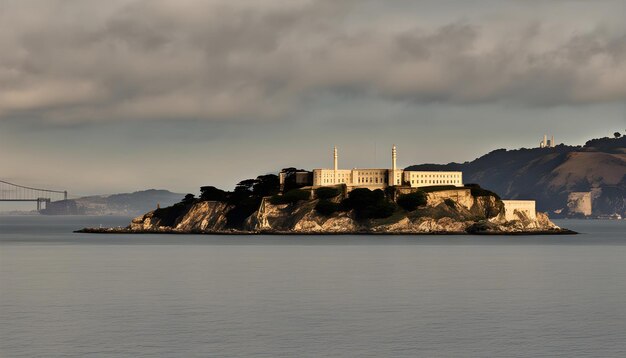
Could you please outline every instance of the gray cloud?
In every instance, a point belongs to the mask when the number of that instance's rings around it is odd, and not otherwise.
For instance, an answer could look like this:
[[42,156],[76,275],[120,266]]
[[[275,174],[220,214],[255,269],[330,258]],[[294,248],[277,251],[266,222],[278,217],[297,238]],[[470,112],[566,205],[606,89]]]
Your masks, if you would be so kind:
[[59,122],[79,122],[138,119],[197,119],[217,121],[275,120],[297,113],[310,96],[348,93],[352,95],[394,101],[461,104],[507,102],[525,106],[550,106],[615,102],[626,100],[626,31],[601,26],[579,29],[574,22],[557,33],[543,21],[521,14],[520,25],[513,25],[505,31],[488,21],[452,19],[442,24],[421,26],[418,19],[398,26],[385,26],[385,18],[401,17],[391,5],[387,12],[372,14],[357,12],[361,3],[350,1],[276,1],[259,3],[230,1],[42,1],[7,1],[0,9],[0,22],[6,30],[0,36],[0,119],[27,117]]

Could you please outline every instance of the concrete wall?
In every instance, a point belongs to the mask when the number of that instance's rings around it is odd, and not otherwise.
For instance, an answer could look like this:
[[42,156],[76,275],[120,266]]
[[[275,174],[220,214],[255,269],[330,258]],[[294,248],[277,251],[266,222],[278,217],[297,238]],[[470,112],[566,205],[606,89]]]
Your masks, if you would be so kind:
[[504,204],[505,208],[505,218],[507,221],[519,219],[515,212],[515,211],[523,213],[531,219],[536,219],[536,215],[535,200],[501,200]]

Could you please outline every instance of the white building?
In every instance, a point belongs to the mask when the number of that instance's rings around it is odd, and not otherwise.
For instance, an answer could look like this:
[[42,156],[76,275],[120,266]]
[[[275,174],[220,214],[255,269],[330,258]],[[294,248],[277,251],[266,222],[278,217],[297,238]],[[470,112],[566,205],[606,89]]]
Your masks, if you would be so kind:
[[539,143],[540,148],[550,148],[555,147],[555,145],[554,136],[552,135],[550,140],[547,139],[547,135],[544,134],[543,140]]
[[328,186],[344,184],[350,187],[364,187],[372,189],[382,189],[388,186],[403,186],[418,187],[440,185],[448,185],[463,186],[462,176],[462,172],[456,171],[406,171],[397,168],[396,162],[397,158],[397,150],[395,144],[392,148],[392,156],[391,169],[370,168],[366,169],[355,168],[353,169],[339,169],[337,148],[335,147],[333,153],[333,169],[313,169],[313,186]]
[[463,186],[462,176],[462,172],[458,171],[404,171],[404,182],[413,187],[417,187],[439,185],[446,185]]

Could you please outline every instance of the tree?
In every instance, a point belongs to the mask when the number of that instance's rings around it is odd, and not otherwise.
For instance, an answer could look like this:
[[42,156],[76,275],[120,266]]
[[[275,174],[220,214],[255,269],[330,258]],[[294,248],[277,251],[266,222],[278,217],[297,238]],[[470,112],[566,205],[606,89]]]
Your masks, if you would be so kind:
[[227,198],[227,193],[224,191],[213,186],[204,186],[200,188],[200,199],[204,201],[225,201]]
[[332,202],[328,200],[321,200],[315,205],[315,210],[322,215],[327,216],[329,216],[336,212],[340,210],[340,205],[336,203]]
[[306,190],[294,189],[282,195],[274,195],[271,199],[271,203],[276,205],[281,204],[292,204],[304,200],[310,200],[310,192]]
[[194,194],[188,193],[190,194],[186,194],[184,198],[183,198],[181,202],[185,204],[191,204],[195,201],[195,197]]
[[614,135],[615,138],[620,138],[622,136],[620,132],[615,132]]
[[400,195],[397,200],[397,204],[405,210],[410,212],[416,210],[420,206],[427,204],[427,199],[426,194],[422,191],[417,191],[417,192]]
[[253,187],[257,180],[253,179],[245,179],[247,180],[243,180],[238,183],[237,184],[234,190],[236,192],[241,192],[246,191],[251,192]]
[[358,218],[367,219],[386,218],[390,216],[395,212],[397,207],[394,203],[384,200],[382,200],[372,205],[365,207],[360,210],[356,210],[356,214]]
[[284,174],[283,192],[285,193],[291,190],[303,187],[306,185],[296,183],[296,173],[301,172],[306,172],[302,169],[298,169],[294,167],[287,168],[283,168],[280,172]]
[[278,193],[280,188],[279,179],[277,175],[272,174],[257,176],[252,188],[253,195],[262,196],[260,197],[274,195]]
[[348,196],[348,199],[344,200],[344,205],[351,209],[357,209],[363,208],[367,206],[373,205],[382,200],[384,200],[384,192],[379,189],[372,191],[366,188],[358,188],[351,191]]
[[320,187],[315,190],[316,197],[319,199],[330,199],[335,197],[339,195],[341,191],[337,188],[331,187]]
[[383,191],[379,189],[372,191],[366,188],[359,188],[351,191],[346,199],[342,203],[343,208],[348,210],[353,209],[357,218],[362,219],[385,218],[391,216],[394,212],[396,208],[395,204],[387,201]]

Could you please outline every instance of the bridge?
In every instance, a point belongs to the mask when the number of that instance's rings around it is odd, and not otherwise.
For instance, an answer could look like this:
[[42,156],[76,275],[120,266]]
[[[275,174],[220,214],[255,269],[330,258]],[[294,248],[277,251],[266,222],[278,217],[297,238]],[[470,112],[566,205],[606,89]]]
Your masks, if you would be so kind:
[[48,203],[52,201],[67,200],[68,195],[67,191],[63,191],[46,189],[35,188],[16,184],[0,180],[0,202],[37,202],[37,211],[41,211],[42,209],[46,208]]

